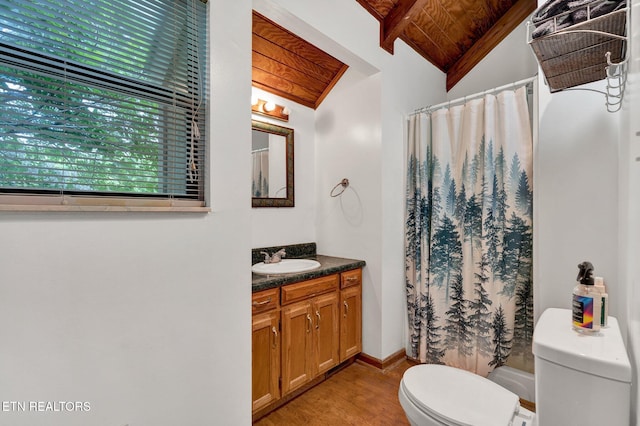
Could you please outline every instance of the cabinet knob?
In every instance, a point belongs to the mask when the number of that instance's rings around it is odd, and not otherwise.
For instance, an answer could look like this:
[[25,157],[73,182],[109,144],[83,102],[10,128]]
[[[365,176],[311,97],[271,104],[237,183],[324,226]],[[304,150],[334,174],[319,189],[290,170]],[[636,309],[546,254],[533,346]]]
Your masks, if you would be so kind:
[[345,308],[344,313],[344,317],[346,317],[348,313],[349,307],[349,306],[346,300],[343,303]]
[[308,322],[307,333],[309,333],[310,332],[312,327],[313,327],[312,320],[311,316],[308,313],[306,316]]
[[320,325],[321,317],[319,311],[316,311],[317,321],[316,329],[319,329]]

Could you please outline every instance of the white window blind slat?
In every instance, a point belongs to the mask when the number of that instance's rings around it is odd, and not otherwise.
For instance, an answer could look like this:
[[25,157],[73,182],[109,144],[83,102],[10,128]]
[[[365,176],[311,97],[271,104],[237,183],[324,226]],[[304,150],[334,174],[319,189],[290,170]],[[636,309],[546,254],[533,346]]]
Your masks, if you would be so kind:
[[0,193],[52,193],[80,195],[135,196],[182,198],[204,201],[205,123],[206,5],[199,0],[109,1],[42,1],[0,0]]
[[[185,46],[188,41],[187,31],[192,31],[193,27],[188,25],[187,8],[180,9],[181,2],[157,2],[157,7],[164,7],[150,15],[142,2],[124,2],[41,2],[26,4],[6,17],[11,18],[4,31],[8,40],[13,39],[17,45],[53,55],[60,54],[63,59],[84,63],[94,66],[103,66],[105,70],[128,72],[145,80],[151,78],[150,74],[141,74],[151,58],[160,55],[180,53],[185,54],[187,49],[178,49],[179,45]],[[73,8],[73,14],[56,12],[61,3]],[[174,16],[170,20],[166,15],[167,4],[173,7]],[[56,48],[62,44],[72,46],[72,50],[60,51]],[[98,7],[105,4],[110,4],[108,9]],[[159,64],[165,64],[169,61],[155,61]],[[77,7],[73,4],[81,3],[82,7]],[[152,73],[154,68],[145,70]],[[125,3],[127,7],[117,7]]]

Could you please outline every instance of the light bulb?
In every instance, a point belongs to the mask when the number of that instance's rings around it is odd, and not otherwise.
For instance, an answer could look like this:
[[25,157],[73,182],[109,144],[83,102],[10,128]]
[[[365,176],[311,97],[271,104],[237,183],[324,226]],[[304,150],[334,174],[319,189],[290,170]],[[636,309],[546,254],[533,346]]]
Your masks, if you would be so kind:
[[288,107],[284,107],[282,111],[283,114],[285,115],[289,115],[290,113],[290,111]]
[[257,96],[253,95],[252,94],[251,100],[251,104],[252,106],[256,106],[259,102],[259,100]]
[[276,107],[275,103],[274,103],[270,101],[268,102],[266,102],[263,107],[266,112],[270,112],[274,110]]

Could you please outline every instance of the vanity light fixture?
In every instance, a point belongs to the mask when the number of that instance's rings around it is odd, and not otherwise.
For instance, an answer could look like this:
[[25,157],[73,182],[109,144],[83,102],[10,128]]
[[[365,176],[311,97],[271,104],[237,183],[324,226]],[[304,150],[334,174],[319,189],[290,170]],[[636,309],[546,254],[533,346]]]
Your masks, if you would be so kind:
[[288,122],[289,116],[289,108],[279,105],[278,105],[273,102],[260,99],[252,99],[252,105],[251,109],[253,113],[277,119],[283,121]]

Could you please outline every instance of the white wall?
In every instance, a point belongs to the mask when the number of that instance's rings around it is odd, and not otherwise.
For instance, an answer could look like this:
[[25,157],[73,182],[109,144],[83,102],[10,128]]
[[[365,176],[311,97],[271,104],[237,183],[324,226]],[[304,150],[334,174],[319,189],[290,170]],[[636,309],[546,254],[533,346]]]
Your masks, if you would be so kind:
[[[319,108],[316,127],[317,137],[317,211],[318,247],[320,252],[331,255],[364,259],[368,263],[363,272],[363,351],[373,356],[380,357],[382,318],[382,302],[380,293],[381,271],[381,210],[380,206],[381,170],[381,92],[380,75],[365,76],[354,69],[348,70]],[[330,190],[344,178],[349,179],[350,184],[340,196],[330,198]]]
[[1,213],[0,221],[0,401],[88,401],[92,410],[85,413],[38,413],[0,412],[0,425],[92,425],[99,426],[251,424],[250,323],[250,274],[248,263],[250,248],[250,123],[251,5],[245,2],[214,1],[209,3],[212,14],[212,92],[209,129],[216,129],[210,140],[212,214],[60,213]]
[[[285,122],[259,115],[253,113],[252,118],[256,120],[294,129],[294,171],[295,207],[271,208],[251,208],[251,247],[254,248],[283,245],[312,242],[316,240],[315,217],[315,129],[315,110],[256,88],[252,88],[252,94],[260,98],[290,108],[289,121]],[[248,197],[247,203],[251,203]]]
[[[629,81],[625,95],[621,117],[620,170],[620,188],[619,192],[620,218],[619,236],[620,240],[620,282],[626,284],[625,295],[627,303],[627,320],[628,326],[627,345],[633,369],[634,385],[632,389],[632,424],[640,425],[640,394],[638,390],[640,363],[640,305],[640,266],[638,262],[640,255],[640,193],[640,128],[637,118],[640,113],[640,91],[637,86],[640,82],[640,26],[632,25],[630,46]],[[631,23],[640,22],[640,0],[632,0]]]
[[[632,66],[633,73],[630,77],[630,84],[626,94],[627,100],[623,111],[621,131],[620,170],[620,227],[619,231],[620,269],[620,282],[626,284],[622,294],[626,299],[627,316],[626,320],[628,325],[627,346],[634,373],[634,383],[638,384],[638,372],[640,368],[640,313],[638,309],[640,305],[640,268],[638,261],[640,254],[640,198],[638,191],[640,187],[640,162],[635,159],[640,158],[640,127],[637,122],[633,122],[633,117],[637,117],[640,112],[640,94],[635,86],[640,82],[638,71],[638,58]],[[640,394],[636,385],[633,389],[632,417],[637,423],[640,419],[640,414],[637,409],[640,405]]]
[[[535,304],[536,318],[548,307],[570,308],[572,291],[576,281],[578,263],[587,259],[595,265],[595,275],[603,276],[609,292],[610,314],[619,318],[622,326],[626,324],[624,318],[625,284],[618,281],[618,176],[618,137],[619,115],[606,112],[603,95],[586,91],[567,91],[551,95],[544,84],[540,84],[539,140],[534,155],[534,194]],[[604,82],[597,82],[588,87],[604,89]]]

